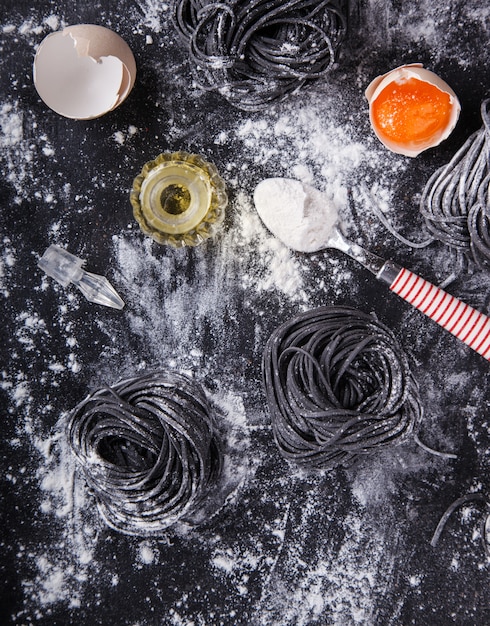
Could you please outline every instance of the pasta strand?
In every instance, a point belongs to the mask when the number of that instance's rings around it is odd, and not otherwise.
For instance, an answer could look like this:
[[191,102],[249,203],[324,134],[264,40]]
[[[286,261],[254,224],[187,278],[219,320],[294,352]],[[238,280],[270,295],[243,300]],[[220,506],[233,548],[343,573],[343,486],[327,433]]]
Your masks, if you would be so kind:
[[176,29],[188,47],[189,58],[196,83],[204,90],[219,92],[233,105],[243,110],[256,111],[284,98],[305,84],[321,77],[331,70],[347,32],[347,4],[341,0],[230,0],[223,2],[204,0],[174,0],[174,21]]
[[120,381],[111,388],[101,388],[79,403],[71,413],[67,425],[68,439],[89,486],[95,495],[101,515],[109,526],[126,534],[148,536],[159,534],[164,529],[191,514],[207,494],[210,487],[220,473],[221,457],[206,397],[201,387],[191,379],[178,373],[159,371]]
[[268,339],[263,355],[262,367],[264,391],[271,417],[274,438],[281,454],[287,459],[307,469],[348,466],[383,447],[402,442],[423,416],[417,384],[410,370],[406,355],[391,331],[372,316],[348,307],[318,307],[317,308],[300,314],[278,327]]
[[462,254],[479,268],[488,267],[490,263],[490,98],[481,104],[482,128],[472,134],[454,156],[449,163],[435,171],[426,184],[420,202],[420,211],[426,222],[428,229],[433,237]]

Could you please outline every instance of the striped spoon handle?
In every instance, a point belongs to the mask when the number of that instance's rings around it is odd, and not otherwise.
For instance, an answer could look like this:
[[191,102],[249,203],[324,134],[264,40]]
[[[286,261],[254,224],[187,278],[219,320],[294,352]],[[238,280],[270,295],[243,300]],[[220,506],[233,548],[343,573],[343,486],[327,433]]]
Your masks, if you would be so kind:
[[485,358],[490,361],[490,318],[454,297],[422,278],[408,270],[388,261],[376,276],[381,280],[388,283],[391,291],[397,294]]

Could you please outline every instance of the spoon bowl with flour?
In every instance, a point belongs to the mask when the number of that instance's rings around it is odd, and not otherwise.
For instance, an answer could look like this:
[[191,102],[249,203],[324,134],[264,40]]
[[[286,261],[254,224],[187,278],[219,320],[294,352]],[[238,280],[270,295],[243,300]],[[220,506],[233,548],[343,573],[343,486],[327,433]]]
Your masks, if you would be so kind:
[[345,238],[340,229],[338,212],[332,201],[316,188],[291,178],[270,178],[261,181],[256,187],[254,193],[254,203],[258,214],[269,231],[291,249],[299,252],[312,253],[328,248],[340,250],[354,259],[375,275],[378,280],[387,284],[390,289],[484,357],[490,361],[490,318],[410,271],[372,253]]

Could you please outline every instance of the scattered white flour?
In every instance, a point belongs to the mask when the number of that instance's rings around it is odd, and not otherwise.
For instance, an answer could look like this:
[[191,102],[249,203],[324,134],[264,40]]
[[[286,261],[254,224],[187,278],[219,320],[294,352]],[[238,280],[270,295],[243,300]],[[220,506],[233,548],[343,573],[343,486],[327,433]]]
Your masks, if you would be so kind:
[[12,104],[3,104],[0,110],[0,123],[1,129],[0,146],[1,148],[18,146],[23,139],[22,118],[22,114],[16,110]]
[[54,516],[53,525],[58,528],[57,538],[52,544],[28,549],[26,554],[35,573],[34,577],[23,582],[26,596],[36,601],[41,611],[59,602],[65,602],[71,607],[80,607],[83,594],[83,583],[89,575],[98,575],[98,568],[93,556],[97,545],[97,527],[99,522],[83,481],[75,480],[76,466],[63,431],[59,430],[47,438],[33,437],[32,441],[39,460],[37,479],[41,490],[40,511],[48,516]]
[[155,0],[137,0],[135,4],[138,8],[141,16],[141,25],[147,28],[152,32],[157,34],[162,32],[163,24],[167,19],[169,8],[169,4]]
[[139,551],[139,556],[141,563],[145,565],[149,565],[155,562],[156,555],[154,550],[149,542],[145,541],[140,544]]
[[119,130],[114,133],[113,137],[115,142],[122,146],[126,143],[126,141],[135,135],[138,131],[137,127],[130,125],[125,132]]
[[270,233],[264,227],[252,203],[251,197],[239,192],[236,197],[236,206],[237,222],[235,231],[225,236],[223,247],[224,253],[230,255],[229,261],[225,258],[225,263],[232,262],[234,256],[238,253],[243,262],[243,272],[241,278],[243,287],[247,289],[255,289],[259,292],[269,292],[276,289],[285,294],[294,301],[305,300],[305,295],[302,286],[302,277],[300,264],[293,254],[280,240]]
[[0,291],[5,298],[9,296],[9,291],[7,287],[7,272],[13,271],[16,261],[15,251],[12,245],[9,237],[4,237],[3,242],[3,248],[2,255],[0,258]]
[[[272,329],[292,314],[318,304],[362,302],[368,279],[337,252],[296,253],[265,227],[253,204],[253,190],[263,178],[290,177],[319,189],[330,200],[358,239],[384,253],[397,245],[368,207],[373,196],[386,218],[417,231],[416,219],[403,213],[395,194],[413,166],[407,159],[387,152],[370,133],[362,90],[371,77],[365,73],[368,57],[348,76],[301,91],[269,111],[221,118],[218,100],[209,100],[190,83],[189,66],[166,51],[179,45],[170,23],[171,5],[154,0],[127,2],[124,26],[139,47],[142,86],[151,88],[153,118],[150,133],[129,102],[120,127],[109,118],[86,127],[87,139],[80,144],[81,168],[90,172],[90,186],[67,176],[61,137],[70,135],[70,126],[32,105],[31,80],[25,68],[10,76],[12,91],[0,97],[0,161],[4,182],[17,209],[11,233],[1,235],[0,296],[8,318],[9,360],[0,371],[0,391],[4,399],[5,443],[10,452],[4,478],[8,487],[25,495],[27,535],[14,532],[7,559],[17,563],[24,604],[10,617],[15,624],[64,623],[68,611],[73,622],[95,613],[103,621],[113,600],[128,608],[127,626],[153,625],[352,626],[403,624],[405,595],[416,594],[416,606],[424,606],[435,575],[423,569],[419,556],[429,551],[430,526],[446,503],[434,500],[446,482],[458,481],[460,467],[407,445],[372,460],[356,472],[306,476],[278,458],[261,389],[260,361],[263,347]],[[90,390],[153,367],[175,368],[201,380],[212,405],[223,450],[223,469],[219,483],[202,512],[159,538],[145,539],[122,536],[106,528],[69,448],[63,425],[69,410]],[[230,200],[225,223],[215,239],[192,250],[163,248],[138,231],[127,200],[132,177],[143,162],[165,147],[201,151],[216,163],[227,182]],[[434,370],[420,372],[426,409],[423,425],[424,440],[454,453],[463,438],[480,451],[474,470],[488,476],[490,425],[484,378],[465,366],[464,353],[413,314],[406,314],[396,325],[414,359],[430,345],[434,352]],[[461,68],[471,68],[472,50],[458,51],[450,3],[436,7],[428,0],[417,2],[399,22],[392,4],[370,1],[378,46],[428,47],[433,64],[450,56]],[[32,242],[60,243],[83,257],[103,232],[108,276],[127,303],[122,313],[89,306],[75,289],[64,289],[36,271],[36,262],[43,250],[31,249]],[[477,570],[486,577],[490,563],[481,551],[474,510],[467,506],[455,517],[433,566],[461,581]],[[4,16],[0,31],[4,56],[14,44],[33,55],[39,42],[50,32],[66,25],[64,13],[42,15],[34,8],[25,14]],[[459,19],[488,30],[490,10],[473,0],[463,6]],[[481,307],[487,306],[488,279],[473,277],[464,286]],[[101,140],[114,154],[114,163],[102,166],[90,140]],[[121,205],[99,206],[110,189],[121,198]],[[35,238],[36,218],[26,212],[42,209],[41,231]],[[436,367],[441,354],[449,354],[451,371]],[[102,10],[101,17],[117,30],[119,18]],[[420,187],[407,190],[406,204],[414,206]],[[86,224],[86,232],[73,232],[73,215]],[[203,102],[212,102],[207,118],[197,114]],[[104,220],[108,213],[118,218],[109,231]],[[470,489],[485,489],[475,480]]]
[[33,132],[37,132],[37,123],[33,116],[26,119],[26,114],[18,100],[10,99],[0,104],[0,163],[3,167],[3,177],[16,191],[15,202],[20,204],[21,201],[34,198],[43,199],[46,204],[52,204],[55,199],[52,191],[53,187],[51,182],[43,177],[38,178],[38,169],[42,165],[43,159],[52,159],[55,153],[52,143],[46,134],[40,133],[35,143],[25,133],[25,126],[30,124]]

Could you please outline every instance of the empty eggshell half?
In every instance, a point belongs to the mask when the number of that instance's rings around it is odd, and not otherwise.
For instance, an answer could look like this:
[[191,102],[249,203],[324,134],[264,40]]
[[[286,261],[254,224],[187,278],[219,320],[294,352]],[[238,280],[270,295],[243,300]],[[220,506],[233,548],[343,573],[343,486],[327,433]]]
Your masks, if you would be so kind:
[[[398,67],[383,75],[376,77],[364,91],[369,104],[370,121],[377,138],[391,151],[411,157],[416,156],[427,149],[438,145],[451,134],[458,120],[461,108],[458,98],[449,85],[433,72],[423,68],[422,64],[416,63]],[[413,92],[408,91],[413,88]]]
[[34,84],[39,95],[48,107],[64,117],[83,120],[96,118],[112,110],[121,104],[129,94],[134,84],[136,76],[136,65],[133,53],[125,41],[113,31],[101,26],[89,24],[78,24],[50,34],[40,44],[34,59],[33,72]]

